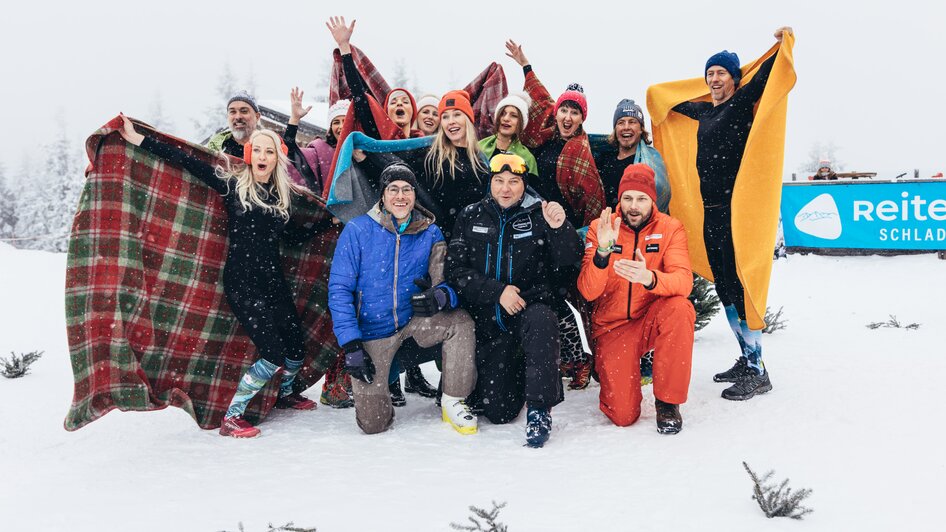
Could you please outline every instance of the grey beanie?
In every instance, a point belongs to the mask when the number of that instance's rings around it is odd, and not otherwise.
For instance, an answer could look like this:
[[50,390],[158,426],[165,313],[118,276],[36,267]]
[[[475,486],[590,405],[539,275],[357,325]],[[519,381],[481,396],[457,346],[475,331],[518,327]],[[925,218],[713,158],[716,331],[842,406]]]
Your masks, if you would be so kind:
[[246,103],[253,108],[254,112],[259,113],[259,108],[255,100],[249,93],[244,90],[238,92],[231,97],[227,103],[227,108],[231,104],[236,101],[241,101]]
[[630,99],[622,99],[618,104],[614,112],[612,128],[613,126],[614,128],[619,120],[624,117],[631,117],[637,119],[641,126],[644,127],[644,117],[643,112],[640,106],[636,104],[634,100]]

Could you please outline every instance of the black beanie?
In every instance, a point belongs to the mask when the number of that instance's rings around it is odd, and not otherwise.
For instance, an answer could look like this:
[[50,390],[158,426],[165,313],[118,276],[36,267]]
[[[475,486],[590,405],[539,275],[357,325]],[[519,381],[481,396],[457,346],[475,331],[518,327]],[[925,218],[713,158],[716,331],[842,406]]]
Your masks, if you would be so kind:
[[380,176],[381,188],[384,189],[391,183],[398,180],[406,182],[416,189],[418,186],[416,178],[413,171],[405,164],[401,163],[395,163],[386,167],[382,172]]

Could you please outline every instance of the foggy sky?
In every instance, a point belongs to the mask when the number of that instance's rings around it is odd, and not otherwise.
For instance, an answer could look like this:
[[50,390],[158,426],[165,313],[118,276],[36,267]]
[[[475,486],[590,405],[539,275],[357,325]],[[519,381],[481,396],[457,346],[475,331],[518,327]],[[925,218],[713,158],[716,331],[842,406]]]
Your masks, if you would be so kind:
[[[794,52],[798,81],[789,98],[785,166],[787,176],[806,161],[813,142],[837,144],[837,158],[848,170],[879,171],[884,178],[919,167],[922,178],[946,169],[946,111],[941,104],[946,33],[938,27],[946,17],[946,9],[917,2],[767,2],[735,1],[697,2],[454,2],[414,1],[203,2],[168,0],[158,3],[95,1],[72,3],[36,1],[7,6],[0,27],[0,40],[7,64],[0,88],[0,101],[7,103],[7,128],[0,129],[0,161],[13,176],[25,157],[41,160],[39,146],[54,137],[60,116],[77,144],[118,112],[146,118],[156,99],[162,100],[165,115],[176,123],[172,133],[195,141],[190,120],[216,101],[216,82],[226,63],[242,80],[253,74],[259,99],[286,99],[293,84],[305,88],[309,97],[321,85],[334,43],[323,22],[332,14],[359,20],[351,42],[365,51],[390,81],[396,61],[404,60],[411,85],[436,93],[463,86],[492,60],[503,64],[511,90],[521,90],[522,70],[504,54],[508,36],[520,42],[540,79],[555,97],[571,82],[582,83],[589,101],[588,132],[608,133],[614,105],[626,96],[644,105],[646,87],[654,83],[701,76],[705,59],[722,48],[737,52],[744,64],[758,57],[774,43],[773,30],[782,25],[793,26],[797,40]],[[219,102],[222,120],[225,102]]]

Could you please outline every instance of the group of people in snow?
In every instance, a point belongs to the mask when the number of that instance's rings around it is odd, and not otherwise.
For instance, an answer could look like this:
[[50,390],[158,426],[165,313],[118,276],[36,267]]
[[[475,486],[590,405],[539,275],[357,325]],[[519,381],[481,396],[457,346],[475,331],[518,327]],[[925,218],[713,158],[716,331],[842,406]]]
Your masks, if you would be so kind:
[[[493,111],[494,134],[479,140],[469,94],[460,90],[417,98],[401,87],[373,102],[353,59],[350,41],[356,23],[333,17],[326,25],[337,43],[352,96],[329,107],[327,136],[300,147],[295,139],[300,121],[309,111],[298,88],[291,91],[291,115],[284,136],[259,128],[260,109],[252,96],[241,91],[227,102],[228,130],[211,138],[209,147],[240,159],[213,166],[141,133],[124,116],[123,139],[187,170],[221,195],[226,205],[229,243],[223,283],[229,306],[259,352],[259,358],[243,375],[220,429],[222,435],[251,438],[261,432],[242,417],[248,402],[282,369],[278,408],[315,409],[294,379],[305,355],[302,327],[280,267],[280,242],[287,238],[303,243],[314,231],[291,223],[290,196],[305,187],[319,194],[328,183],[346,120],[356,120],[365,135],[382,141],[432,136],[429,146],[391,153],[354,150],[353,159],[378,192],[377,204],[346,223],[337,241],[328,280],[328,307],[345,363],[325,378],[320,402],[335,407],[354,407],[357,425],[368,434],[387,431],[404,401],[399,373],[407,371],[406,390],[438,400],[442,418],[460,434],[475,434],[482,416],[494,424],[512,423],[525,408],[526,445],[541,448],[552,434],[552,408],[564,399],[563,376],[572,389],[586,388],[593,377],[600,381],[600,410],[617,426],[631,425],[641,416],[641,359],[651,352],[657,431],[678,434],[683,425],[679,406],[687,401],[694,336],[695,310],[688,298],[693,280],[685,226],[666,212],[670,192],[654,171],[663,165],[649,138],[642,108],[630,98],[616,104],[608,142],[593,147],[584,129],[589,107],[581,86],[574,84],[553,99],[517,42],[507,41],[507,55],[522,67],[525,90],[508,94]],[[731,197],[753,116],[774,58],[743,86],[737,55],[724,51],[709,57],[703,73],[713,101],[681,103],[673,110],[699,123],[697,161],[706,217],[702,230],[719,297],[741,349],[735,365],[713,379],[733,384],[721,393],[724,398],[743,401],[772,388],[761,354],[760,331],[747,328],[742,286],[736,272],[730,217]],[[418,364],[434,360],[442,375],[436,387],[427,381]],[[582,347],[581,328],[589,323],[591,354]]]

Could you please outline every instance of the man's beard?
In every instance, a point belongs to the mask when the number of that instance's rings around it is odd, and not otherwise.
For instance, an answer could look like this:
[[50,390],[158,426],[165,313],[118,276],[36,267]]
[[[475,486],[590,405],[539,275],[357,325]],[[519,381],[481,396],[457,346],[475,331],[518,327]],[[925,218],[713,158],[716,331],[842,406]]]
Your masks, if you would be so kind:
[[246,124],[244,123],[242,129],[235,129],[232,125],[230,128],[231,133],[234,139],[238,141],[242,141],[249,137],[250,133],[248,129]]

